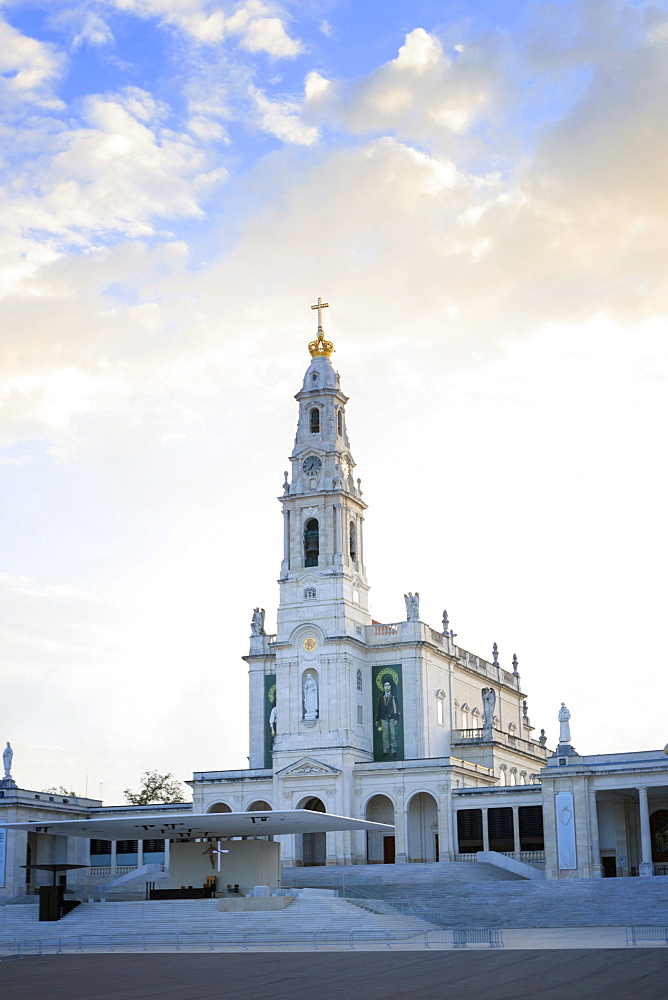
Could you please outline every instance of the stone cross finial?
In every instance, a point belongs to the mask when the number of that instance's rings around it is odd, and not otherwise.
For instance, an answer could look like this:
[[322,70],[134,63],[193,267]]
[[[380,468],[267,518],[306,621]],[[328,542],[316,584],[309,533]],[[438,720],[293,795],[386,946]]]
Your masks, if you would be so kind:
[[498,667],[499,665],[498,657],[499,653],[497,642],[493,642],[493,665]]
[[329,303],[323,303],[321,298],[319,296],[317,304],[311,306],[312,311],[317,309],[318,313],[318,333],[324,332],[322,325],[322,310],[329,307]]

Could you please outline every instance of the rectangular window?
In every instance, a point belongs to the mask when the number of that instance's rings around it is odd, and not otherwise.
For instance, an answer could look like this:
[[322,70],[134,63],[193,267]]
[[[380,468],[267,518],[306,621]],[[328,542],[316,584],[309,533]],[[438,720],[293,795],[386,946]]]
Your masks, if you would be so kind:
[[437,722],[439,726],[444,727],[444,711],[443,702],[442,698],[437,698]]
[[165,846],[165,841],[162,839],[153,839],[149,840],[144,840],[143,845],[144,853],[164,852]]
[[542,805],[519,807],[518,813],[519,823],[520,847],[521,851],[544,851],[544,843]]
[[489,808],[488,813],[489,842],[490,850],[502,853],[514,851],[513,819],[512,807],[503,807],[501,808]]
[[91,856],[106,855],[111,855],[111,841],[92,839],[90,843],[90,852]]
[[482,821],[482,809],[469,809],[467,810],[457,810],[458,843],[459,853],[475,853],[483,850]]
[[364,725],[364,711],[362,705],[357,705],[357,719],[358,725]]

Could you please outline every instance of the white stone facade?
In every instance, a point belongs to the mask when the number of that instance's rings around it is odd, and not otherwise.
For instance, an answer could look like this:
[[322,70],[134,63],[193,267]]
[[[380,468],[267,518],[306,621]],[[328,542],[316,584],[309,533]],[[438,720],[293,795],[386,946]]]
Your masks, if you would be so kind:
[[[296,398],[299,405],[297,432],[282,497],[284,545],[276,635],[252,634],[248,656],[250,687],[250,771],[196,773],[193,779],[194,809],[245,808],[258,798],[275,808],[296,808],[318,799],[325,811],[397,823],[394,844],[382,845],[359,834],[329,834],[314,863],[453,859],[458,852],[452,789],[495,788],[501,784],[523,788],[522,802],[540,803],[540,788],[536,783],[548,752],[532,735],[517,671],[511,673],[456,646],[451,636],[419,621],[419,596],[407,595],[407,620],[383,625],[371,620],[364,556],[364,503],[346,428],[346,398],[328,356],[314,356]],[[288,841],[282,846],[285,864],[309,863],[301,846]],[[483,689],[494,691],[486,722]],[[393,707],[399,719],[378,719]],[[385,693],[388,709],[380,708]]]

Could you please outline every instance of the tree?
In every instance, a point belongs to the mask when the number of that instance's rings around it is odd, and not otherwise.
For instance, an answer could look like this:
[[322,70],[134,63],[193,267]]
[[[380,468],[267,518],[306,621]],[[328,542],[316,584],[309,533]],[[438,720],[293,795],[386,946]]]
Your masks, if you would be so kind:
[[170,773],[162,775],[155,770],[144,772],[139,792],[134,792],[130,789],[123,790],[127,802],[136,805],[147,805],[153,803],[182,803],[186,801],[180,782]]
[[58,795],[67,796],[77,797],[77,793],[73,790],[69,790],[62,786],[55,786],[41,789],[43,793],[58,794]]

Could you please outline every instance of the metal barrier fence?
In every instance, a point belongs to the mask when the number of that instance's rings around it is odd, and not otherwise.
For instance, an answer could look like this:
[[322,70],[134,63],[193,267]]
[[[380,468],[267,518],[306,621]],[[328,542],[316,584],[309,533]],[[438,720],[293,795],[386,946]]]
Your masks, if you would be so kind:
[[442,945],[465,949],[470,944],[487,945],[491,948],[503,947],[502,931],[495,929],[438,929],[426,931],[365,931],[338,932],[334,931],[266,933],[261,932],[233,933],[217,932],[199,933],[193,932],[102,935],[93,934],[37,940],[20,940],[0,942],[0,953],[17,956],[74,953],[103,950],[108,952],[132,950],[145,951],[156,949],[169,949],[206,948],[211,951],[217,948],[229,947],[245,951],[267,947],[308,947],[314,951],[322,947],[344,947],[351,951],[362,945],[375,945],[390,950],[397,945],[427,949],[434,945]]
[[668,926],[660,926],[646,925],[644,926],[631,926],[626,928],[626,944],[634,946],[640,941],[662,941],[668,945]]

